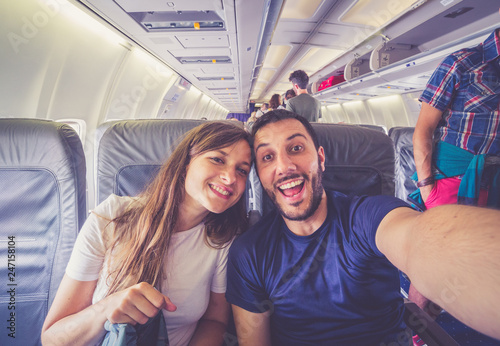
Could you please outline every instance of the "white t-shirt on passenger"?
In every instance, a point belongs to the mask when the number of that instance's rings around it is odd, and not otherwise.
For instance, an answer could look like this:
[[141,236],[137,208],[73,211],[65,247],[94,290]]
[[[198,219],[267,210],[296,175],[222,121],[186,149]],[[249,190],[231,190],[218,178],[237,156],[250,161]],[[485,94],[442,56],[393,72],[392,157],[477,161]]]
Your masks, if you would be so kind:
[[[189,230],[173,234],[166,264],[166,277],[162,284],[162,293],[168,297],[178,307],[174,313],[163,310],[166,323],[170,345],[187,345],[194,333],[198,321],[203,315],[207,308],[211,291],[215,293],[226,293],[226,271],[227,257],[229,246],[222,249],[214,249],[206,244],[204,238],[204,225],[202,223]],[[99,280],[93,297],[93,304],[105,297],[107,286],[106,282],[107,273],[104,256],[106,251],[101,232],[108,225],[109,221],[122,214],[134,199],[130,197],[122,197],[111,195],[93,210],[81,230],[76,241],[70,260],[66,269],[66,274],[75,280],[86,281]],[[111,231],[113,227],[112,223],[106,231]]]

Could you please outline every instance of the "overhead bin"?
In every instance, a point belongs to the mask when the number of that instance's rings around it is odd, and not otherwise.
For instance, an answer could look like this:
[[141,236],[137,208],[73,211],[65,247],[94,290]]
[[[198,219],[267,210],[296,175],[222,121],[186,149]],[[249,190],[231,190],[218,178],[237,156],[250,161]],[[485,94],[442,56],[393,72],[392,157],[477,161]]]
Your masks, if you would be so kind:
[[345,79],[348,81],[366,74],[372,71],[370,67],[370,60],[371,52],[359,57],[357,57],[352,60],[345,66],[344,73]]
[[369,62],[369,66],[371,70],[377,70],[383,68],[401,61],[417,54],[421,52],[418,47],[414,45],[405,43],[393,43],[390,41],[387,42],[383,42],[372,51]]

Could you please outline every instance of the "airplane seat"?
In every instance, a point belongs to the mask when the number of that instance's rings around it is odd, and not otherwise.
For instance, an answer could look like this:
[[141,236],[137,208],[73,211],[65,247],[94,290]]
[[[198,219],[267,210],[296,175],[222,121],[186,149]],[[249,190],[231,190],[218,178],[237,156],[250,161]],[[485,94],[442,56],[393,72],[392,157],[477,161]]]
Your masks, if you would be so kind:
[[122,196],[137,196],[158,172],[161,166],[172,152],[184,133],[204,122],[200,120],[145,119],[143,120],[131,120],[115,121],[111,123],[105,123],[99,126],[96,133],[98,145],[96,159],[96,205],[102,202],[111,194]]
[[[140,193],[143,189],[154,177],[180,140],[182,134],[206,121],[200,120],[187,120],[153,119],[151,120],[134,120],[116,121],[105,123],[99,126],[96,132],[97,153],[96,158],[97,177],[96,194],[96,204],[100,203],[111,194],[123,196],[134,196]],[[225,344],[230,345],[236,344],[234,322],[230,320],[232,327],[225,336]],[[252,187],[247,179],[247,196]],[[253,199],[247,198],[247,205],[253,205]]]
[[413,153],[413,144],[412,140],[414,129],[414,127],[395,127],[390,129],[389,136],[393,140],[395,151],[395,161],[396,165],[395,170],[395,196],[407,202],[407,196],[417,188],[414,181],[410,178],[416,170]]
[[10,119],[0,119],[0,243],[0,255],[5,261],[0,270],[4,288],[0,294],[0,308],[4,327],[0,336],[0,344],[41,345],[40,334],[43,323],[63,276],[78,233],[86,218],[86,173],[85,158],[81,141],[76,132],[66,124],[40,119]]
[[382,132],[387,135],[387,130],[385,126],[376,125],[368,124],[355,124],[358,126],[363,127],[377,131]]
[[[480,333],[465,325],[446,312],[442,312],[434,322],[413,303],[408,301],[406,304],[405,319],[408,325],[413,322],[412,330],[426,329],[418,334],[426,341],[428,346],[437,345],[458,345],[457,340],[463,345],[500,345],[500,341],[497,341]],[[414,127],[394,127],[389,130],[388,136],[394,141],[396,161],[396,178],[395,183],[396,189],[395,196],[406,201],[408,195],[416,189],[414,181],[410,178],[416,170],[413,153],[413,144],[412,139],[414,131]],[[401,275],[400,278],[403,295],[407,296],[410,283],[408,279],[405,275]]]
[[320,145],[324,148],[326,157],[325,170],[323,177],[323,183],[325,188],[339,191],[347,194],[351,193],[361,195],[394,195],[394,153],[392,143],[389,137],[381,131],[376,131],[364,127],[335,124],[313,123],[312,125],[317,134]]

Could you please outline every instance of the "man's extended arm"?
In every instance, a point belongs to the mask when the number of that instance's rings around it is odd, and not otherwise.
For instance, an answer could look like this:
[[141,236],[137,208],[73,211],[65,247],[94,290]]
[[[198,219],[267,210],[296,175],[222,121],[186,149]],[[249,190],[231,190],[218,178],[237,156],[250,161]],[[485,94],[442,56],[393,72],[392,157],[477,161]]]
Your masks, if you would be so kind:
[[[422,102],[421,110],[418,118],[413,137],[413,146],[415,163],[419,181],[431,176],[432,174],[432,156],[433,134],[435,130],[443,112],[435,108],[424,102]],[[434,183],[420,188],[420,190],[423,200],[426,201],[434,185]]]
[[388,213],[379,225],[376,236],[377,246],[395,266],[407,274],[419,292],[439,305],[462,322],[481,332],[496,338],[500,338],[500,227],[500,211],[483,208],[455,205],[444,205],[419,213],[409,208],[398,208]]
[[267,346],[271,346],[270,317],[271,312],[269,311],[262,313],[253,313],[235,305],[232,305],[233,312],[239,345],[244,346],[252,345]]

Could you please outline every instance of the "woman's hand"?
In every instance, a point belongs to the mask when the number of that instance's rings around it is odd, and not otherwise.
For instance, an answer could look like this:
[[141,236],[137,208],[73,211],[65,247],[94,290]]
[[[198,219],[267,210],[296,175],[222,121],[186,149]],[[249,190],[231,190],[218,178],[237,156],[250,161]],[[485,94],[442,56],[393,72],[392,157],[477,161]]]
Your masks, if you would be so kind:
[[150,317],[154,317],[162,309],[169,311],[175,311],[176,307],[167,297],[148,283],[142,282],[123,290],[115,293],[97,303],[103,307],[107,319],[112,323],[128,323],[134,325],[138,323],[143,324],[147,322]]

